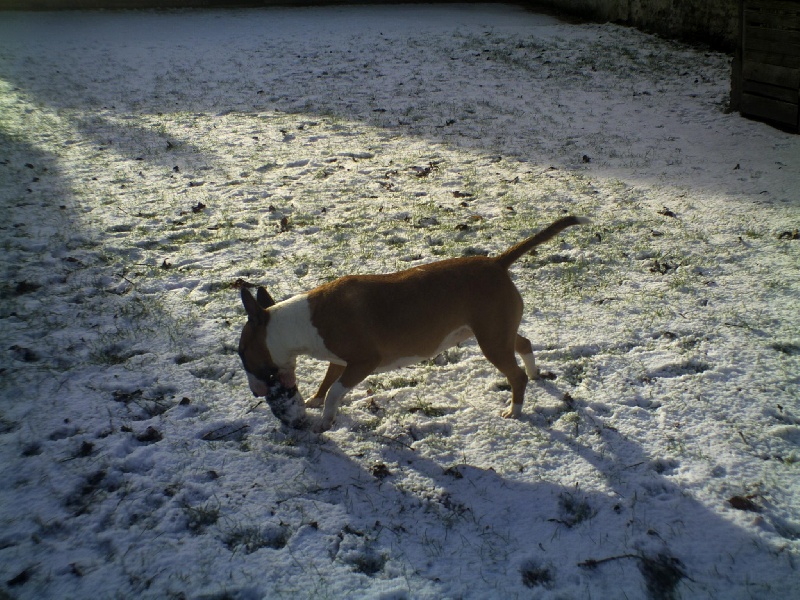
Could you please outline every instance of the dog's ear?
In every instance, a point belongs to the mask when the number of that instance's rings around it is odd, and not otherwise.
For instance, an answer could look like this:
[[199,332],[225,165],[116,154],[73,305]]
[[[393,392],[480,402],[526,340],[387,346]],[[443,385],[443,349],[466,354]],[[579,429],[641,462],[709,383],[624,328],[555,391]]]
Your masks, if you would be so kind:
[[256,296],[258,304],[262,309],[266,309],[270,307],[276,303],[267,290],[263,287],[259,287],[257,291],[257,296]]
[[247,287],[241,287],[241,298],[246,312],[248,316],[248,319],[257,323],[265,320],[266,316],[264,311]]

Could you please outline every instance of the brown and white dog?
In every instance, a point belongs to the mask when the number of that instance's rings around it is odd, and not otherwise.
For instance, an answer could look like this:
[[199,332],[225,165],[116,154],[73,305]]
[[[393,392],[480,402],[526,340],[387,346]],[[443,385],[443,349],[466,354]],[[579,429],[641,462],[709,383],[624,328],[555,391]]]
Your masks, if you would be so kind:
[[[314,428],[320,431],[331,429],[342,397],[372,373],[390,370],[426,359],[474,336],[485,357],[506,376],[512,390],[512,404],[502,415],[508,418],[520,417],[527,381],[539,377],[530,342],[517,333],[523,310],[523,301],[508,273],[509,267],[519,258],[568,227],[591,222],[587,218],[567,216],[495,257],[473,256],[440,261],[389,274],[346,276],[277,304],[262,286],[255,297],[243,286],[241,296],[248,318],[240,337],[239,352],[253,395],[265,398],[276,417],[289,426],[301,428],[309,425],[304,408],[324,406],[321,422]],[[298,355],[306,355],[331,363],[318,390],[305,406],[296,386],[295,366]],[[521,356],[525,369],[517,365],[515,351]]]

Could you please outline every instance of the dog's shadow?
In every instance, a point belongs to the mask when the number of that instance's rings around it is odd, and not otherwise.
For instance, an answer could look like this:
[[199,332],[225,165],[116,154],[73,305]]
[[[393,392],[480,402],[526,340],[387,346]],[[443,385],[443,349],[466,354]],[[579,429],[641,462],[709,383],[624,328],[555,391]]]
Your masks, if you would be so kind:
[[[307,472],[316,482],[315,502],[321,510],[336,511],[346,523],[339,537],[347,538],[363,555],[357,562],[372,576],[387,577],[399,571],[438,585],[443,596],[469,596],[477,593],[453,573],[474,573],[507,592],[525,593],[527,588],[555,589],[582,596],[588,588],[599,595],[662,598],[678,597],[686,591],[714,594],[723,579],[727,589],[769,589],[769,577],[762,567],[766,549],[755,537],[707,508],[668,477],[679,466],[645,454],[641,446],[610,427],[604,429],[582,415],[586,406],[569,398],[552,382],[544,380],[536,390],[554,401],[524,417],[523,424],[536,428],[536,436],[550,438],[545,451],[522,464],[504,464],[503,445],[525,443],[524,429],[511,438],[486,441],[497,446],[497,460],[486,463],[486,453],[445,463],[426,455],[426,447],[453,443],[453,438],[408,442],[359,425],[355,419],[344,418],[330,436],[303,435],[311,456]],[[549,427],[558,413],[577,413],[578,429]],[[571,455],[575,471],[564,476],[564,455]],[[544,465],[552,462],[552,480]],[[729,553],[730,548],[738,548],[735,561]]]

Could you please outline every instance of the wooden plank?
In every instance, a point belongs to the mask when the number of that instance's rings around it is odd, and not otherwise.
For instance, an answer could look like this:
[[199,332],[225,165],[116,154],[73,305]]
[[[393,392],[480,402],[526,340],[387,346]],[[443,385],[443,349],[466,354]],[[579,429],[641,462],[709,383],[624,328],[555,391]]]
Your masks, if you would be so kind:
[[791,89],[753,81],[744,81],[742,84],[743,91],[751,94],[774,99],[789,103],[800,104],[800,92],[796,89]]
[[744,80],[748,80],[775,85],[781,87],[793,89],[800,89],[800,69],[796,69],[765,64],[751,60],[749,56],[745,55],[742,68]]
[[745,55],[751,62],[778,67],[783,67],[789,69],[800,69],[800,56],[791,56],[784,54],[762,52],[754,50],[749,47],[745,49]]
[[800,8],[798,2],[789,0],[744,0],[744,7],[745,11],[749,11],[765,13],[783,13],[796,14],[800,15]]
[[790,12],[795,11],[799,11],[797,0],[745,0],[745,5],[749,7],[754,6],[761,10],[778,11],[786,11]]
[[744,15],[744,23],[748,26],[762,27],[787,30],[796,30],[800,29],[800,8],[794,11],[775,12],[759,11],[752,9],[751,5],[745,8]]
[[774,41],[785,44],[800,45],[800,30],[796,31],[785,29],[758,27],[747,25],[744,29],[744,35],[748,44],[755,40],[765,40]]
[[800,11],[797,0],[746,0],[746,4],[756,4],[763,10],[794,11]]
[[798,125],[798,105],[765,98],[743,92],[741,102],[741,113],[747,115],[781,123],[797,129]]
[[746,27],[774,29],[789,31],[798,31],[797,18],[793,15],[766,15],[762,14],[746,13],[744,23]]
[[779,32],[775,30],[768,30],[776,33],[769,37],[760,37],[751,35],[749,29],[746,35],[746,40],[747,50],[753,50],[790,56],[800,58],[800,31],[797,35],[798,39],[798,43],[792,43],[788,41],[788,38],[781,35],[786,32]]

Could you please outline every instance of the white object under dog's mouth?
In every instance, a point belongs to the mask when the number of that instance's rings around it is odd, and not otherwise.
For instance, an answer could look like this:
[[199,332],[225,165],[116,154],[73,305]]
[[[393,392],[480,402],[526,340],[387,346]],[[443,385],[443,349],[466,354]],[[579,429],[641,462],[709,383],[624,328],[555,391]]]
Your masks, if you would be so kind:
[[294,428],[305,428],[308,424],[306,413],[305,404],[297,388],[286,388],[279,384],[275,387],[271,389],[269,393],[266,397],[266,401],[275,417],[279,419],[284,424]]
[[305,405],[303,399],[296,386],[287,387],[278,379],[272,379],[267,383],[247,372],[248,382],[251,391],[257,397],[263,397],[276,418],[286,425],[296,428],[303,428],[307,423]]

